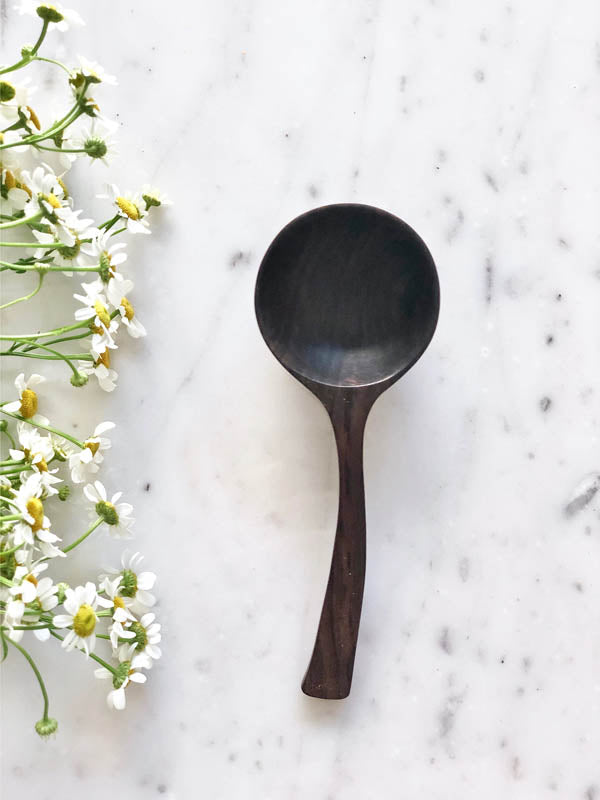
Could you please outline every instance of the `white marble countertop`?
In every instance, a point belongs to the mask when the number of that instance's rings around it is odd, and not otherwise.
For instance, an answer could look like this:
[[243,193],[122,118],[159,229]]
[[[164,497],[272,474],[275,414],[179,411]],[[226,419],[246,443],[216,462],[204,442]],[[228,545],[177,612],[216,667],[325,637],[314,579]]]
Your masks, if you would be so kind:
[[[102,3],[74,2],[88,26],[53,40],[100,62],[121,84],[103,89],[103,110],[121,122],[120,157],[106,175],[133,188],[148,179],[168,191],[176,203],[150,240],[134,244],[137,306],[150,334],[121,357],[121,385],[109,399],[87,386],[90,419],[114,419],[119,431],[105,474],[136,505],[137,543],[158,575],[164,654],[147,685],[120,715],[105,708],[104,691],[83,659],[32,645],[47,677],[61,733],[45,743],[31,729],[38,703],[31,686],[16,682],[15,658],[3,667],[2,785],[7,798],[207,798],[211,800],[503,800],[600,799],[600,493],[584,492],[600,469],[599,223],[600,191],[600,6],[586,0],[565,3],[448,0],[295,2]],[[427,241],[441,274],[442,309],[437,335],[417,367],[379,400],[367,425],[365,465],[369,535],[366,591],[352,694],[347,701],[318,701],[302,696],[299,685],[312,648],[327,575],[337,508],[337,465],[328,419],[316,400],[275,362],[259,335],[253,312],[253,289],[260,258],[283,224],[314,205],[345,201],[376,204],[407,220]],[[25,22],[2,3],[3,51],[20,47]],[[94,544],[100,554],[110,546],[103,537]]]

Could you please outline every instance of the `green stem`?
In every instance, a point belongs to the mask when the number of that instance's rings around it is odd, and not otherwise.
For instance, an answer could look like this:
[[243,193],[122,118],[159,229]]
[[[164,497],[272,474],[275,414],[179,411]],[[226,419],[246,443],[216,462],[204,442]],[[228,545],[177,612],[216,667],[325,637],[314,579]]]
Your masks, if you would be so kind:
[[85,540],[97,527],[104,522],[103,518],[99,517],[86,532],[75,541],[68,546],[63,548],[64,553],[70,552],[72,550]]
[[[25,422],[35,427],[48,431],[68,440],[82,449],[84,448],[85,444],[70,435],[56,429],[51,426],[36,422],[31,419],[25,419],[20,415],[5,411],[4,409],[0,407],[0,412],[19,421]],[[9,502],[8,498],[1,498],[6,501]]]
[[7,586],[11,587],[15,585],[14,582],[0,575],[0,583],[1,583]]
[[[43,355],[30,353],[26,351],[0,351],[0,356],[17,356],[36,359],[47,360],[63,360],[63,355],[57,356],[45,356]],[[64,358],[68,360],[73,360],[75,359],[89,361],[94,361],[94,358],[88,353],[84,353],[80,354],[64,354]]]
[[53,64],[60,67],[70,75],[71,71],[66,65],[59,61],[51,58],[36,56],[35,60]]
[[8,67],[0,69],[0,75],[6,74],[28,65],[31,61],[35,59],[38,51],[46,35],[49,24],[49,20],[44,20],[40,34],[37,41],[28,55],[23,57],[20,61]]
[[0,151],[6,149],[16,146],[25,145],[32,145],[55,136],[75,121],[80,115],[84,113],[81,102],[77,101],[74,106],[70,109],[64,117],[45,131],[38,134],[34,134],[17,141],[4,144],[0,144]]
[[18,644],[9,637],[4,637],[8,642],[18,649],[28,662],[32,669],[38,681],[42,693],[44,704],[43,717],[44,721],[48,719],[49,701],[45,685],[41,675],[32,657],[22,646]]
[[[37,342],[37,347],[53,354],[57,358],[52,360],[59,359],[65,361],[76,376],[80,375],[77,369],[72,363],[67,356],[47,346]],[[19,341],[19,338],[15,337],[14,336],[13,341]],[[27,342],[30,340],[26,339],[24,340]]]
[[2,310],[21,302],[24,302],[34,297],[40,290],[42,286],[44,278],[44,274],[40,273],[37,287],[33,291],[26,295],[8,302],[0,305],[0,310]]
[[98,272],[101,265],[83,266],[45,266],[41,268],[36,264],[17,264],[9,262],[0,261],[0,266],[20,272],[25,271],[36,271],[47,272],[51,271],[62,272],[84,272],[89,271],[94,272]]
[[38,221],[43,216],[41,212],[38,213],[29,217],[22,217],[12,221],[4,223],[0,223],[0,229],[7,229],[16,227],[25,224],[27,224]]
[[0,335],[0,341],[27,340],[33,340],[55,336],[72,330],[76,330],[89,325],[89,320],[85,320],[66,326],[60,327],[46,332],[29,334],[5,335]]
[[[106,662],[102,659],[94,654],[95,653],[90,652],[88,656],[98,663],[114,675],[116,675],[116,670],[112,667]],[[62,641],[64,637],[61,636],[52,629],[50,629],[50,634],[56,638]]]
[[[23,519],[21,514],[16,514],[14,515],[6,515],[0,516],[0,524],[3,524],[5,522]],[[3,556],[5,551],[0,551],[0,557],[2,554]]]
[[45,146],[38,144],[37,143],[36,148],[41,150],[53,152],[68,153],[84,153],[87,151],[82,148],[73,149],[75,148],[60,148]]

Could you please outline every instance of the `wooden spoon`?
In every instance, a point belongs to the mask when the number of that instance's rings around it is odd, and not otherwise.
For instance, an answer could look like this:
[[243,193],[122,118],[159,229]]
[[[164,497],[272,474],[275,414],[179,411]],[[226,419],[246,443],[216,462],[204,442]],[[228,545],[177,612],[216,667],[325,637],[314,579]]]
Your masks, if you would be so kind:
[[369,411],[377,397],[407,371],[426,350],[436,327],[439,310],[439,284],[434,262],[424,242],[406,223],[381,209],[359,204],[336,204],[315,209],[292,220],[275,238],[261,262],[256,284],[255,307],[260,330],[269,348],[284,367],[318,397],[325,407],[333,424],[339,459],[339,513],[330,573],[312,657],[302,684],[303,692],[317,698],[342,699],[350,693],[365,578],[366,530],[362,457],[364,428]]

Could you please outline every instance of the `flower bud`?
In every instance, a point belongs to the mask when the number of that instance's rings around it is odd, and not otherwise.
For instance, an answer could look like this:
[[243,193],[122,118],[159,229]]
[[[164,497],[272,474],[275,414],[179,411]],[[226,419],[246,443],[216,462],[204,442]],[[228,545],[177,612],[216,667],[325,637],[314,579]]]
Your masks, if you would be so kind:
[[40,720],[35,724],[35,728],[36,732],[41,736],[39,737],[45,738],[56,732],[58,725],[57,719],[46,717]]
[[70,494],[71,490],[69,485],[65,484],[58,491],[58,496],[59,500],[63,501],[67,500]]
[[88,376],[82,373],[78,372],[77,374],[73,374],[70,379],[71,384],[76,387],[82,387],[87,384],[88,380]]
[[1,420],[0,423],[0,432],[6,432],[8,428],[8,424],[6,420]]
[[125,661],[120,663],[116,669],[116,673],[113,677],[113,686],[116,690],[121,687],[128,677],[131,666],[131,661]]
[[64,602],[66,595],[66,591],[70,586],[65,582],[59,582],[57,585],[57,593],[58,603],[61,604]]

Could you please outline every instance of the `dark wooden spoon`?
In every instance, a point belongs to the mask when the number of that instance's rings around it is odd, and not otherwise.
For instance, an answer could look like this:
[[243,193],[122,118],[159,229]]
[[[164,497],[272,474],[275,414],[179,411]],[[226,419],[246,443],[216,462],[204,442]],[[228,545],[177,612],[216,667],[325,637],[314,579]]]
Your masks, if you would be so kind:
[[330,573],[313,654],[302,684],[303,691],[312,697],[342,699],[350,692],[365,578],[366,530],[362,457],[364,426],[374,400],[417,361],[429,344],[437,324],[439,309],[439,284],[434,262],[424,242],[407,224],[383,210],[360,204],[339,204],[317,208],[294,219],[274,239],[262,261],[256,282],[255,305],[259,328],[269,348],[285,368],[316,395],[328,411],[334,429],[339,459],[339,513]]

